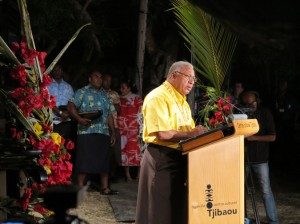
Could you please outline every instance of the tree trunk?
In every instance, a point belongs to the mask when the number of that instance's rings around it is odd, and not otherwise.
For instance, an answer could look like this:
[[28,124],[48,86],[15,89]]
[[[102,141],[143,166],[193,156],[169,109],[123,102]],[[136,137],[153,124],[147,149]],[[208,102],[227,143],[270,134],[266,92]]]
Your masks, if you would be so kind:
[[142,96],[143,91],[142,88],[144,68],[145,45],[146,37],[147,22],[148,4],[148,0],[141,0],[140,2],[139,19],[138,36],[137,55],[137,63],[136,61],[137,68],[136,75],[136,79],[135,81],[139,91],[139,95]]

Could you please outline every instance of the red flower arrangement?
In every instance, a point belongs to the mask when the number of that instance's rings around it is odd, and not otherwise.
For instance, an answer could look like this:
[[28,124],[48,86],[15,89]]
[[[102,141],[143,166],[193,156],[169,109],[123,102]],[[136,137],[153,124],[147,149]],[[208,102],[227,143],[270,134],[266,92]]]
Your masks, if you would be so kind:
[[232,113],[232,110],[233,106],[230,102],[230,97],[228,96],[227,95],[226,99],[220,98],[214,106],[215,108],[216,109],[212,111],[212,114],[209,120],[209,125],[213,127],[214,128],[216,128],[218,125],[226,123],[226,125],[228,121],[227,120],[228,115]]
[[71,157],[68,151],[74,148],[74,142],[65,139],[57,133],[53,132],[53,126],[52,109],[55,105],[55,98],[49,94],[47,87],[51,82],[50,76],[48,75],[67,49],[76,38],[80,31],[86,26],[91,24],[86,24],[80,27],[74,34],[71,39],[59,53],[47,69],[44,63],[47,52],[40,52],[35,49],[35,45],[30,23],[29,14],[27,8],[26,0],[18,0],[22,20],[21,29],[24,34],[23,40],[19,43],[16,42],[12,43],[10,48],[0,36],[0,73],[1,77],[0,90],[0,100],[2,104],[11,116],[11,138],[16,142],[26,145],[39,152],[38,156],[31,161],[42,167],[47,172],[47,180],[42,183],[37,183],[31,178],[25,185],[24,193],[20,202],[24,211],[40,220],[46,215],[53,214],[41,205],[42,200],[34,200],[34,196],[42,194],[47,186],[57,184],[70,184],[70,178],[72,171],[72,165],[69,161]]
[[[23,209],[28,209],[33,191],[38,191],[38,193],[43,193],[47,185],[62,184],[70,184],[70,178],[72,171],[72,165],[69,161],[71,157],[68,151],[74,148],[74,143],[69,140],[65,141],[63,137],[52,131],[51,109],[55,106],[55,97],[50,95],[47,88],[51,84],[51,79],[49,75],[43,74],[42,82],[39,82],[38,77],[31,74],[30,72],[34,62],[34,58],[38,56],[38,61],[42,72],[45,72],[44,60],[46,53],[41,53],[31,49],[27,48],[27,44],[24,38],[21,43],[12,42],[14,55],[23,56],[24,64],[12,67],[10,73],[10,77],[22,87],[16,88],[10,92],[10,97],[12,101],[20,110],[20,111],[28,121],[29,127],[31,123],[32,129],[25,128],[21,129],[11,128],[11,137],[17,140],[33,146],[34,149],[43,151],[37,160],[37,163],[44,168],[48,175],[46,182],[42,184],[32,183],[32,186],[26,187],[21,201]],[[39,212],[43,214],[47,213],[47,209],[37,203],[33,208],[34,212]]]
[[230,103],[230,95],[229,97],[226,93],[220,92],[220,93],[216,91],[213,87],[206,87],[206,92],[205,99],[207,98],[202,106],[202,107],[199,112],[200,117],[205,127],[209,129],[213,129],[219,127],[219,126],[228,124],[228,115],[232,113],[233,107],[234,105]]

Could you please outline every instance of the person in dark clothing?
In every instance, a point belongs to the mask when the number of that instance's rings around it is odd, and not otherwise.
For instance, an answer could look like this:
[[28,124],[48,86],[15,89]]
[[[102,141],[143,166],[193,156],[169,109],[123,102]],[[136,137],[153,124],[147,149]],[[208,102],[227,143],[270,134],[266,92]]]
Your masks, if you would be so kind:
[[247,153],[248,159],[246,169],[246,178],[249,173],[249,169],[253,170],[254,175],[258,180],[261,190],[267,218],[270,224],[278,224],[279,222],[274,198],[271,187],[269,173],[269,167],[268,163],[269,159],[269,142],[275,141],[276,137],[275,127],[274,120],[272,114],[270,110],[260,105],[258,93],[254,91],[248,91],[242,94],[242,103],[245,107],[253,109],[248,114],[249,118],[256,118],[259,124],[259,131],[257,134],[250,136],[245,139],[245,149]]
[[[274,110],[276,129],[276,136],[277,136],[275,144],[276,148],[276,154],[275,158],[281,163],[283,162],[287,162],[284,167],[285,167],[289,170],[292,166],[297,165],[296,155],[298,154],[298,149],[297,144],[295,140],[296,127],[298,120],[299,110],[299,106],[298,101],[294,94],[289,87],[288,83],[285,79],[281,79],[279,83],[278,90],[276,94],[275,111]],[[287,150],[282,151],[283,148]]]

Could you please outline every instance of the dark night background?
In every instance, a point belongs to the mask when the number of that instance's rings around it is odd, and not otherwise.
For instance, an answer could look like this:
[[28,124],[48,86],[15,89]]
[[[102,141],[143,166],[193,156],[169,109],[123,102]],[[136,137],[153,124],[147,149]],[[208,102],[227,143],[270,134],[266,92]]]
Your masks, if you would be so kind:
[[[78,37],[64,55],[60,61],[67,75],[67,79],[75,89],[82,87],[86,82],[87,71],[91,68],[97,66],[105,72],[111,72],[116,78],[114,83],[118,91],[117,83],[123,78],[134,79],[136,70],[137,31],[139,14],[139,0],[42,0],[27,0],[33,33],[38,51],[46,51],[48,55],[46,63],[50,63],[57,54],[81,25],[91,22],[92,25],[82,30]],[[265,0],[260,1],[216,0],[193,0],[193,2],[217,19],[234,34],[238,36],[239,40],[229,73],[224,81],[224,89],[228,90],[234,81],[238,80],[242,81],[247,89],[257,90],[260,94],[263,103],[273,108],[278,88],[279,79],[286,79],[291,93],[298,101],[300,97],[299,83],[300,79],[299,72],[299,28],[300,14],[293,1]],[[143,89],[150,85],[157,85],[161,83],[166,69],[172,60],[190,60],[189,54],[179,34],[179,28],[174,24],[175,19],[172,11],[168,11],[171,7],[169,0],[149,0],[145,62]],[[8,42],[20,39],[20,20],[18,13],[17,1],[7,0],[0,0],[0,35]],[[284,149],[276,149],[274,162],[282,164],[281,158],[284,154],[288,161],[292,157],[297,161],[299,154],[296,140]]]

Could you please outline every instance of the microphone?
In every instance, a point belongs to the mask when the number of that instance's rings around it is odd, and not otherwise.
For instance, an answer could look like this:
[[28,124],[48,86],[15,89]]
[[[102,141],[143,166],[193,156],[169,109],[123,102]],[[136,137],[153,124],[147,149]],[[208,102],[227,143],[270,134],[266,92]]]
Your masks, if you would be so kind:
[[228,119],[229,117],[230,121],[237,120],[244,120],[248,119],[248,115],[246,114],[230,114],[229,116],[228,114]]

